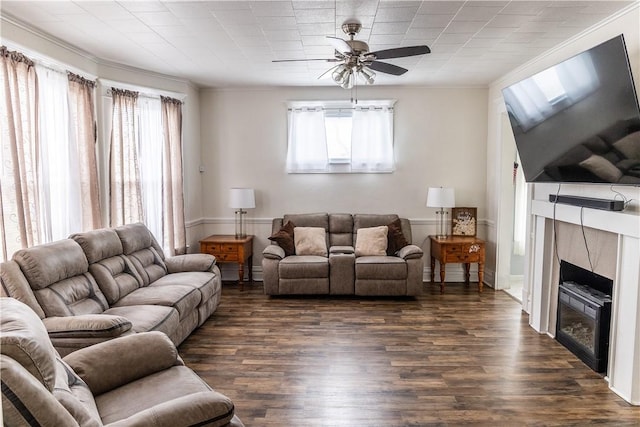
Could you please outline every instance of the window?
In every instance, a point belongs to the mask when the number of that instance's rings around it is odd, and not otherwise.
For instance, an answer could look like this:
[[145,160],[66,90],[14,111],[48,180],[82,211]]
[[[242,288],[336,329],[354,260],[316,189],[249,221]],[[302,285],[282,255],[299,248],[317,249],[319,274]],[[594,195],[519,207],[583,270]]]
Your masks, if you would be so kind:
[[310,102],[290,102],[288,112],[288,134],[287,173],[388,173],[394,171],[393,136],[393,101],[363,101],[355,107],[339,102]]

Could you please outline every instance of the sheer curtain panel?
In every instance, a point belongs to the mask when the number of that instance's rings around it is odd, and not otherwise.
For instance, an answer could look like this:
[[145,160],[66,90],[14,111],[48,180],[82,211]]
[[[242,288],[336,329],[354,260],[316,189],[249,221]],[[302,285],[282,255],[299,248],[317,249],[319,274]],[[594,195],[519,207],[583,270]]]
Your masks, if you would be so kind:
[[76,148],[78,155],[78,175],[80,196],[81,230],[86,231],[102,227],[96,152],[97,137],[95,103],[95,82],[69,72],[68,76],[70,133],[70,141]]
[[162,242],[163,230],[162,176],[163,170],[162,160],[163,156],[162,107],[159,98],[139,97],[137,103],[139,118],[139,157],[140,185],[145,223],[158,242]]
[[113,102],[112,115],[112,125],[109,160],[110,216],[109,221],[111,227],[137,222],[144,222],[142,205],[138,154],[138,128],[136,107],[138,92],[120,89],[112,88],[112,98]]
[[162,116],[164,137],[163,176],[163,202],[164,206],[163,213],[164,248],[169,251],[171,256],[186,253],[186,231],[184,217],[183,176],[182,151],[182,102],[173,98],[161,97],[162,105]]
[[0,153],[0,254],[3,260],[9,259],[15,250],[41,243],[38,223],[39,207],[37,196],[37,173],[38,151],[37,112],[38,88],[37,77],[33,61],[18,52],[9,51],[3,45],[0,49],[0,59],[2,63],[0,74],[0,87],[2,101],[0,105],[0,126],[2,143]]
[[68,97],[68,79],[67,74],[38,64],[36,68],[39,81],[38,87],[39,97],[38,107],[39,115],[39,177],[40,219],[43,243],[66,238],[72,233],[81,231],[80,187],[78,169],[79,161],[75,144],[71,144]]
[[324,113],[321,108],[313,109],[296,109],[292,108],[288,110],[288,147],[286,165],[286,171],[289,173],[304,172],[323,172],[327,171],[328,165],[328,159]]
[[357,107],[353,112],[352,118],[351,159],[351,172],[392,172],[394,168],[393,137],[393,108],[387,107],[367,107],[361,108]]

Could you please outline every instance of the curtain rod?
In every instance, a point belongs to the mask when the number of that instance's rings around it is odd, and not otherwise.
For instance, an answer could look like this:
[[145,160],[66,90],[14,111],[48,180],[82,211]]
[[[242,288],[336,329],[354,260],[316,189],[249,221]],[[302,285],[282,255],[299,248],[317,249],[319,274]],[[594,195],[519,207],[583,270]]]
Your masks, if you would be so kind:
[[361,106],[355,107],[323,107],[317,106],[319,107],[290,107],[286,110],[291,111],[315,111],[319,110],[324,111],[331,111],[354,110],[392,110],[395,108],[392,106],[365,106],[359,107]]

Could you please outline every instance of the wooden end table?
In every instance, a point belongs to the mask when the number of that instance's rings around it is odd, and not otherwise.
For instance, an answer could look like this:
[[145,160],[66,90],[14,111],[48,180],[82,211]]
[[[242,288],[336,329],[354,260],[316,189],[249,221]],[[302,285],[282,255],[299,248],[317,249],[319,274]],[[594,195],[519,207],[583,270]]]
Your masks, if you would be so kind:
[[252,282],[253,246],[253,235],[248,235],[243,238],[237,238],[233,235],[212,235],[200,241],[200,252],[212,255],[216,257],[216,262],[221,264],[228,263],[238,263],[239,267],[239,282],[240,290],[243,290],[244,268],[246,262],[248,266],[249,281]]
[[475,237],[465,236],[449,236],[445,238],[439,238],[436,236],[429,236],[430,240],[431,282],[434,282],[435,266],[435,261],[438,260],[440,267],[440,291],[444,294],[445,280],[445,265],[448,263],[463,263],[465,272],[465,283],[469,284],[470,274],[470,263],[478,263],[478,292],[482,292],[483,288],[483,278],[485,258],[485,241]]

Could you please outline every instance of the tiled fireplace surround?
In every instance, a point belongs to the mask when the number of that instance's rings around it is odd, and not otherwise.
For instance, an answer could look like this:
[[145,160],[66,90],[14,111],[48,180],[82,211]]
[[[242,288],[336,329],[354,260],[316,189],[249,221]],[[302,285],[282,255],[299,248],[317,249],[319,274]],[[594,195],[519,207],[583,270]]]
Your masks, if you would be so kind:
[[[555,336],[559,274],[558,257],[584,268],[591,269],[588,261],[590,257],[594,272],[614,280],[608,369],[606,376],[610,389],[632,405],[640,405],[640,217],[637,213],[611,212],[558,204],[554,207],[549,201],[533,200],[532,205],[533,219],[532,232],[535,237],[533,247],[533,261],[530,268],[531,291],[530,297],[530,325],[539,332]],[[585,226],[585,234],[590,254],[588,259],[580,222]],[[556,225],[554,234],[554,216]]]

